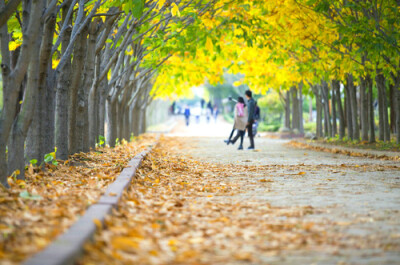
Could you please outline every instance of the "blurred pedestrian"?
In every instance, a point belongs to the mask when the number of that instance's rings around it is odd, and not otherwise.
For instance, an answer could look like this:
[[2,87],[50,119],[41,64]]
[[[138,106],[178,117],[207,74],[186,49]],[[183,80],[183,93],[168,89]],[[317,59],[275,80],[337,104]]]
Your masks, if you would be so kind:
[[189,106],[186,106],[184,112],[185,119],[186,123],[186,126],[189,126],[190,116],[191,115]]
[[[240,144],[238,148],[238,150],[242,150],[243,148],[243,140],[247,123],[248,115],[247,107],[246,106],[243,97],[238,97],[238,100],[236,106],[235,104],[234,113],[234,126],[232,131],[229,137],[229,139],[224,141],[229,145],[229,143],[234,144],[239,138],[240,136]],[[235,130],[237,130],[236,136],[231,140],[231,136],[232,137]]]
[[216,124],[217,120],[217,119],[219,112],[218,106],[215,104],[213,110],[213,114],[215,122]]
[[247,130],[250,142],[250,147],[249,145],[248,149],[255,149],[254,141],[253,128],[254,119],[255,109],[255,102],[253,98],[252,97],[252,93],[250,90],[246,90],[245,93],[246,98],[248,102],[248,114],[247,125]]

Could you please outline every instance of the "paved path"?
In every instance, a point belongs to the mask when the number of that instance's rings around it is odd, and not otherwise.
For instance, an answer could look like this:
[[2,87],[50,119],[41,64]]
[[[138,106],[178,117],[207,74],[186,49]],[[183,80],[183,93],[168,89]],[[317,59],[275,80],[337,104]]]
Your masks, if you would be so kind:
[[[242,192],[226,199],[243,201],[250,200],[285,208],[307,206],[313,208],[313,214],[303,216],[301,220],[321,225],[323,232],[332,237],[331,246],[319,250],[306,248],[293,251],[287,250],[263,259],[267,264],[400,264],[400,170],[398,162],[360,158],[293,148],[285,145],[286,141],[261,138],[256,138],[256,151],[236,150],[235,146],[223,144],[223,137],[191,137],[179,139],[183,144],[173,151],[197,160],[214,163],[243,165],[243,172],[233,172],[228,181],[233,182],[243,187]],[[248,146],[247,138],[244,146]],[[252,168],[248,173],[246,168]]]

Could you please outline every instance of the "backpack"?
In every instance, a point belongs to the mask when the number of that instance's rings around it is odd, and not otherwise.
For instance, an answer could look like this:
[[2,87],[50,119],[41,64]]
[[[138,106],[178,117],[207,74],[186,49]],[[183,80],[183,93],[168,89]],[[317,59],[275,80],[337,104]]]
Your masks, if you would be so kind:
[[260,109],[257,104],[255,107],[254,115],[254,119],[257,120],[259,120],[260,116]]

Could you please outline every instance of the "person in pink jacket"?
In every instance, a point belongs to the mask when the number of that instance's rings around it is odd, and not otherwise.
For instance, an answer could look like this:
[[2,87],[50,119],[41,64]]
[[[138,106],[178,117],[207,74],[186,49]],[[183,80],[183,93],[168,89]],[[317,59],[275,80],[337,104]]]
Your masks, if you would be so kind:
[[[243,148],[243,140],[247,123],[247,119],[248,115],[247,108],[244,101],[243,97],[238,97],[238,100],[234,110],[234,127],[232,132],[228,140],[226,140],[227,145],[228,143],[234,144],[239,138],[240,136],[240,144],[238,148],[238,150],[242,150]],[[237,130],[237,133],[235,137],[231,140],[231,138],[235,129]]]

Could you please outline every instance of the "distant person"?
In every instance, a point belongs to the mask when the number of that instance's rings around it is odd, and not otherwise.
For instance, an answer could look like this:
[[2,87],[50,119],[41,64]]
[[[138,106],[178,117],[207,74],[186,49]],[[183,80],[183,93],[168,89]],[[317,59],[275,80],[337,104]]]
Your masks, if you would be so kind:
[[212,114],[209,108],[207,108],[206,111],[206,115],[207,123],[211,122],[210,121],[211,116]]
[[189,126],[190,117],[191,113],[190,112],[190,108],[187,106],[186,105],[184,112],[185,119],[186,123],[186,126]]
[[246,90],[245,93],[246,98],[248,102],[248,113],[247,126],[247,130],[250,142],[250,147],[249,145],[248,149],[255,149],[254,141],[253,128],[254,119],[255,109],[255,102],[253,98],[252,97],[252,93],[250,90]]
[[214,105],[213,112],[213,114],[215,122],[217,122],[217,118],[219,113],[219,109],[218,109],[217,105]]
[[[229,143],[235,144],[235,143],[238,139],[240,136],[240,144],[238,148],[238,150],[242,150],[243,148],[243,141],[247,123],[248,115],[247,108],[244,101],[243,97],[238,97],[238,100],[236,106],[235,104],[234,113],[234,126],[232,131],[229,137],[229,139],[224,141],[229,145]],[[231,140],[231,136],[232,137],[235,130],[237,130],[237,133],[235,137]]]
[[212,103],[210,100],[207,105],[207,109],[211,110],[210,111],[211,115],[213,114],[213,110]]

